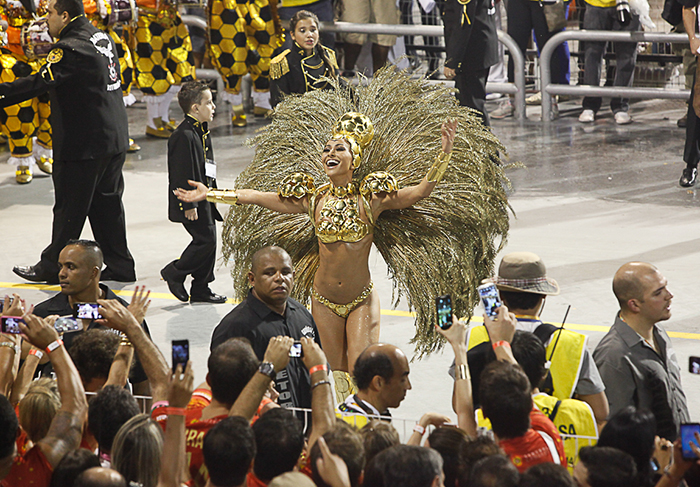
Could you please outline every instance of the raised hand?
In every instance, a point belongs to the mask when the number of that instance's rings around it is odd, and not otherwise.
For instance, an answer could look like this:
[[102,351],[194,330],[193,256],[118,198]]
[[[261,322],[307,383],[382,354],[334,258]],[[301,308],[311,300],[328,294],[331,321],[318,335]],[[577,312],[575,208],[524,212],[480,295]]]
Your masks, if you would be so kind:
[[182,408],[186,407],[190,400],[194,387],[194,372],[192,366],[192,362],[190,359],[187,363],[183,373],[182,364],[178,364],[174,373],[171,377],[168,387],[167,394],[169,405],[173,407]]
[[151,302],[149,298],[150,294],[150,290],[146,290],[146,286],[136,286],[135,290],[130,303],[128,309],[134,317],[138,323],[142,323],[144,319]]
[[45,350],[47,346],[59,338],[59,336],[55,329],[44,319],[34,315],[30,311],[23,316],[24,323],[19,324],[20,329],[32,345],[41,350]]
[[441,128],[442,140],[442,149],[444,153],[448,154],[452,152],[454,142],[456,135],[456,129],[458,124],[458,120],[448,120],[443,123]]
[[294,342],[294,338],[283,336],[277,336],[270,339],[268,346],[264,355],[263,362],[270,362],[273,364],[275,372],[278,372],[286,367],[289,362],[289,352]]
[[446,338],[446,339],[453,347],[456,345],[465,345],[468,327],[466,323],[459,320],[453,315],[452,318],[452,326],[446,330],[440,329],[442,328],[436,326],[437,331]]
[[198,181],[188,180],[188,184],[196,189],[191,190],[187,190],[180,188],[173,190],[173,192],[177,198],[183,201],[188,202],[197,202],[206,200],[206,195],[208,191],[208,187],[204,184]]

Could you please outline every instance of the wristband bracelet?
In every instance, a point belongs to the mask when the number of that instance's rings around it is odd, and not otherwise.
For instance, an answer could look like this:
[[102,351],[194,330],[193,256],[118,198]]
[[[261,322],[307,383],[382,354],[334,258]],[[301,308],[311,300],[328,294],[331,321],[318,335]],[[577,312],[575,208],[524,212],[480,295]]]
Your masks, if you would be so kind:
[[416,424],[413,428],[413,431],[419,433],[421,436],[424,435],[425,431],[425,427],[421,426],[420,424]]
[[312,390],[318,386],[325,384],[329,384],[330,386],[331,382],[328,380],[322,380],[315,383],[311,386],[311,390]]
[[49,344],[45,349],[47,354],[49,354],[54,351],[58,348],[63,345],[63,341],[61,339],[57,339]]
[[322,364],[311,367],[309,370],[309,374],[311,375],[316,372],[322,370],[327,372],[328,370],[328,368],[326,364]]
[[494,342],[492,346],[494,350],[499,347],[505,347],[510,349],[511,347],[510,343],[504,340]]
[[151,408],[151,411],[153,411],[158,408],[163,406],[167,407],[169,406],[169,402],[167,401],[158,401],[153,404]]
[[464,364],[461,364],[456,366],[455,371],[455,380],[469,379],[470,378],[468,365]]
[[27,353],[30,355],[34,355],[40,360],[43,358],[44,354],[41,350],[33,348]]
[[13,350],[15,354],[18,354],[20,349],[19,350],[19,346],[14,344],[15,343],[7,342],[0,342],[0,347],[5,347],[9,348]]
[[186,414],[186,408],[169,407],[165,407],[163,410],[163,414],[165,414],[169,416],[174,415],[181,416],[185,416]]

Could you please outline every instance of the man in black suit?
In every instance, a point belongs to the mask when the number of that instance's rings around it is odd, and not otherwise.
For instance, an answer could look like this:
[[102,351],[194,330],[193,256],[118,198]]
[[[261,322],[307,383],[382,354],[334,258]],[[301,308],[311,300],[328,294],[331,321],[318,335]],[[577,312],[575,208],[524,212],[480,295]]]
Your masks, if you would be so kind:
[[456,95],[460,105],[469,107],[479,111],[484,125],[490,125],[488,115],[485,110],[485,87],[490,67],[498,62],[498,41],[496,29],[494,0],[447,0],[441,5],[445,34],[445,40],[447,53],[444,72],[446,78],[455,80],[455,86],[458,91]]
[[[186,115],[184,120],[168,139],[169,208],[168,213],[170,221],[182,223],[188,233],[192,236],[192,240],[179,259],[173,261],[161,270],[161,275],[167,283],[170,290],[179,300],[194,302],[225,303],[227,297],[214,294],[208,286],[214,279],[214,269],[216,253],[216,232],[215,221],[223,221],[214,203],[208,201],[189,203],[181,201],[172,192],[179,188],[188,188],[190,181],[202,182],[210,188],[216,188],[216,168],[208,125],[213,119],[215,108],[210,89],[201,82],[191,81],[183,84],[178,96],[178,102]],[[189,274],[193,278],[190,295],[185,291],[184,280]]]
[[85,17],[82,0],[51,0],[48,7],[49,34],[59,39],[46,58],[47,63],[36,74],[0,85],[0,106],[9,106],[48,92],[52,106],[51,121],[53,132],[54,165],[52,175],[55,191],[54,217],[51,243],[42,253],[40,262],[33,266],[17,266],[12,270],[22,278],[36,282],[58,283],[58,255],[69,240],[79,238],[85,221],[89,217],[94,237],[103,250],[106,269],[102,271],[102,279],[128,282],[136,280],[134,261],[127,247],[124,209],[122,203],[124,184],[122,169],[128,147],[128,121],[122,98],[118,56],[114,43],[108,35],[94,27]]

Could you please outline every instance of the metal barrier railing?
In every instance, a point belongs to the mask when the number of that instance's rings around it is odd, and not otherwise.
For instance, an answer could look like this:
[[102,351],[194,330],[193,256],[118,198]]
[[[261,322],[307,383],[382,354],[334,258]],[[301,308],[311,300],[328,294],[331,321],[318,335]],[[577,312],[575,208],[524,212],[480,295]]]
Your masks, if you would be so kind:
[[552,84],[551,77],[550,61],[555,50],[560,44],[569,40],[628,42],[651,42],[688,43],[688,37],[684,34],[674,34],[635,32],[619,32],[581,30],[577,31],[564,31],[552,36],[542,49],[540,55],[540,71],[542,102],[542,121],[547,122],[552,121],[552,95],[598,96],[607,96],[648,99],[688,99],[690,90],[672,90],[661,88],[618,87],[575,86],[560,84]]
[[[487,83],[486,92],[514,94],[514,117],[519,120],[525,120],[525,58],[512,37],[499,30],[498,35],[498,40],[507,47],[514,64],[515,79],[513,83]],[[434,26],[375,24],[361,24],[345,22],[321,22],[321,29],[326,32],[341,33],[360,33],[394,35],[401,36],[406,35],[444,37],[444,29],[440,26]],[[207,29],[206,22],[200,17],[189,15],[182,15],[183,22],[187,25]],[[197,76],[206,78],[221,77],[213,70],[207,70],[197,69]],[[433,83],[441,83],[454,87],[454,81],[429,81]]]

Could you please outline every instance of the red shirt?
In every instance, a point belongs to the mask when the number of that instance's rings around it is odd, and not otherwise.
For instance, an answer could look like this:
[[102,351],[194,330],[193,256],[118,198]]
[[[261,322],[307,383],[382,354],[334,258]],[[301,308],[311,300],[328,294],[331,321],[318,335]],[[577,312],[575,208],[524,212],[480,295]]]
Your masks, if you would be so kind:
[[0,486],[5,487],[48,487],[50,483],[52,475],[52,468],[38,445],[34,445],[25,455],[16,457],[13,465],[9,474],[4,480],[0,481]]
[[525,471],[530,467],[537,464],[551,462],[566,466],[566,459],[561,438],[552,422],[540,411],[534,408],[530,415],[531,428],[523,436],[499,441],[499,445],[521,473]]
[[250,471],[247,475],[246,486],[249,487],[267,487],[268,484],[259,479],[254,473],[255,472]]
[[[221,415],[205,420],[201,419],[203,408],[191,409],[189,404],[186,411],[185,424],[186,455],[187,455],[190,476],[195,487],[203,487],[206,483],[209,476],[204,462],[202,450],[204,437],[207,432],[216,424],[227,417],[227,415]],[[165,429],[167,422],[167,415],[163,413],[166,406],[160,406],[153,410],[151,414],[153,419],[155,420]],[[192,400],[197,400],[194,396]]]

